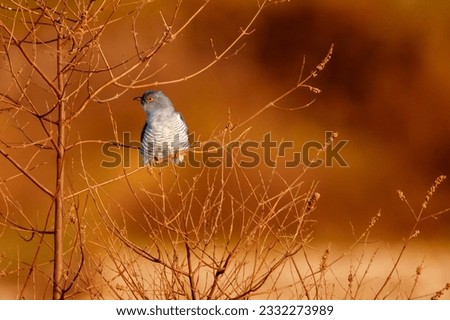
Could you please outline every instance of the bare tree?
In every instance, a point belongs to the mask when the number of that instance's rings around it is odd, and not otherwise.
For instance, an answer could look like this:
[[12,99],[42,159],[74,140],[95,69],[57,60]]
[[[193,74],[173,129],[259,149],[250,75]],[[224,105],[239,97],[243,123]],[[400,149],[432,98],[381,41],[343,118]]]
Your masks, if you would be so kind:
[[[71,177],[78,175],[73,163],[73,153],[82,152],[82,146],[91,143],[101,144],[105,141],[80,140],[74,123],[92,103],[107,103],[119,98],[132,89],[143,88],[170,83],[185,81],[200,74],[237,49],[242,39],[250,34],[252,26],[262,11],[273,2],[269,1],[259,2],[255,13],[237,37],[221,52],[214,51],[214,56],[208,64],[188,75],[162,83],[156,81],[156,74],[148,71],[153,58],[165,46],[171,42],[201,14],[210,1],[204,1],[191,16],[182,20],[178,17],[182,6],[182,0],[175,3],[170,16],[159,14],[164,31],[156,37],[152,46],[142,45],[138,24],[142,13],[153,4],[149,1],[60,1],[54,4],[39,0],[31,4],[24,1],[11,1],[8,5],[2,4],[0,25],[2,68],[1,113],[6,119],[9,131],[1,139],[0,153],[8,165],[10,174],[2,180],[1,185],[4,204],[1,214],[4,224],[23,235],[25,240],[30,242],[37,237],[38,243],[30,263],[19,263],[27,275],[22,282],[18,297],[23,297],[26,290],[38,274],[52,280],[52,299],[63,299],[76,283],[85,262],[82,219],[84,215],[79,196],[92,190],[92,185],[77,190]],[[112,27],[119,24],[129,26],[134,52],[118,61],[114,57],[114,51],[105,46],[104,38]],[[45,213],[31,213],[18,202],[11,186],[18,180],[35,201],[44,201],[48,209]],[[99,188],[126,176],[123,175],[93,186]],[[43,264],[42,259],[48,249],[53,253],[53,257]],[[53,273],[51,277],[45,269],[47,264],[52,264]],[[73,223],[72,232],[67,226],[68,221]],[[84,170],[85,178],[90,174]],[[295,89],[304,84],[299,82]]]
[[[285,174],[277,168],[252,167],[252,175],[240,166],[245,156],[239,146],[244,143],[252,120],[269,108],[280,107],[278,102],[300,88],[317,93],[321,91],[310,84],[331,58],[333,46],[321,62],[308,73],[303,60],[297,80],[291,87],[246,119],[235,124],[231,111],[227,124],[200,145],[213,141],[220,151],[219,166],[198,166],[188,178],[177,168],[122,168],[111,170],[91,165],[86,149],[92,147],[100,151],[106,144],[125,149],[135,149],[139,146],[121,139],[110,103],[124,97],[131,90],[186,81],[210,69],[217,63],[238,51],[244,38],[251,34],[255,23],[265,8],[284,1],[255,1],[255,12],[224,49],[217,51],[212,41],[210,61],[196,70],[171,80],[157,81],[162,68],[153,64],[154,58],[196,20],[210,4],[207,0],[183,17],[184,4],[178,0],[160,12],[155,9],[153,1],[95,1],[83,0],[50,2],[38,0],[32,3],[16,0],[1,5],[0,32],[0,122],[3,128],[0,138],[0,200],[0,239],[19,234],[21,239],[14,254],[0,256],[0,262],[7,261],[0,271],[0,277],[8,275],[17,277],[17,298],[45,298],[62,299],[84,295],[91,298],[244,299],[255,297],[284,298],[287,290],[295,298],[321,298],[334,297],[328,292],[327,273],[347,252],[332,260],[328,249],[319,257],[320,263],[313,265],[308,250],[314,213],[319,197],[316,182],[305,186],[304,178],[308,168],[301,165],[294,174]],[[100,103],[109,119],[113,141],[85,138],[79,122],[94,121],[88,111]],[[108,41],[119,26],[129,30],[129,49],[117,54],[120,48],[108,46]],[[162,32],[153,35],[154,41],[148,46],[149,33],[142,30],[141,21],[150,12],[158,17]],[[361,285],[351,287],[362,262],[351,274],[345,297],[357,298]],[[368,242],[369,232],[379,218],[378,214],[350,249]],[[122,201],[109,187],[118,186],[129,193],[133,201]],[[317,159],[338,135],[333,133],[318,151]],[[384,291],[397,267],[397,261],[376,296]],[[194,148],[191,154],[200,156],[208,150]],[[372,259],[362,277],[366,278]],[[144,186],[138,175],[150,184]],[[420,213],[417,222],[424,218]]]

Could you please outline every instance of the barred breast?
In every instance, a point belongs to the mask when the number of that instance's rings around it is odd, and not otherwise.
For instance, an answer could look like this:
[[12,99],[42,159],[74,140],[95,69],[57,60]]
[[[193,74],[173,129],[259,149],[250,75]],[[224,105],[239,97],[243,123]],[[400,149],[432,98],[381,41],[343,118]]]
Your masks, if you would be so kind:
[[180,114],[176,112],[171,112],[171,114],[160,114],[162,115],[147,114],[147,120],[141,134],[141,153],[143,158],[144,164],[148,164],[152,165],[171,159],[177,164],[183,161],[183,153],[189,148],[188,133],[188,129],[184,120]]

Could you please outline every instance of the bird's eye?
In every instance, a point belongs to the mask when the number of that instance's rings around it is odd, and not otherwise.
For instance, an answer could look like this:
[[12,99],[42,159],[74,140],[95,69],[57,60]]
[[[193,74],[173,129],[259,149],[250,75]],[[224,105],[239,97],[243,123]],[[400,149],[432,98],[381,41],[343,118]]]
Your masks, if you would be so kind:
[[147,96],[145,99],[146,103],[147,101],[148,103],[153,101],[155,99],[151,96]]

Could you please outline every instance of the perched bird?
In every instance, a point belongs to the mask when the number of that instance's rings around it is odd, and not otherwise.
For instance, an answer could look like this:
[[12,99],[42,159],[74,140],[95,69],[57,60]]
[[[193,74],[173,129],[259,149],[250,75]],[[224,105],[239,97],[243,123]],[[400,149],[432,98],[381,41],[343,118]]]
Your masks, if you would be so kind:
[[167,160],[171,160],[178,165],[183,161],[184,155],[189,148],[188,133],[188,128],[181,114],[175,111],[174,107],[170,99],[161,91],[148,90],[140,97],[135,97],[134,100],[140,100],[142,107],[146,113],[147,117],[141,135],[141,146],[140,151],[143,159],[144,165],[148,164],[152,166]]

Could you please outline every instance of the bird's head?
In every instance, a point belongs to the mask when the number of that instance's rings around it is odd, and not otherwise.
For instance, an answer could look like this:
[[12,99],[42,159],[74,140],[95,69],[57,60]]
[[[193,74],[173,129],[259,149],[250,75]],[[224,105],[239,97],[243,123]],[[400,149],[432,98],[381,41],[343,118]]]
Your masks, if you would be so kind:
[[173,110],[174,108],[172,103],[168,97],[161,91],[150,90],[145,92],[142,96],[133,98],[135,100],[139,100],[143,109],[148,113],[159,110]]

